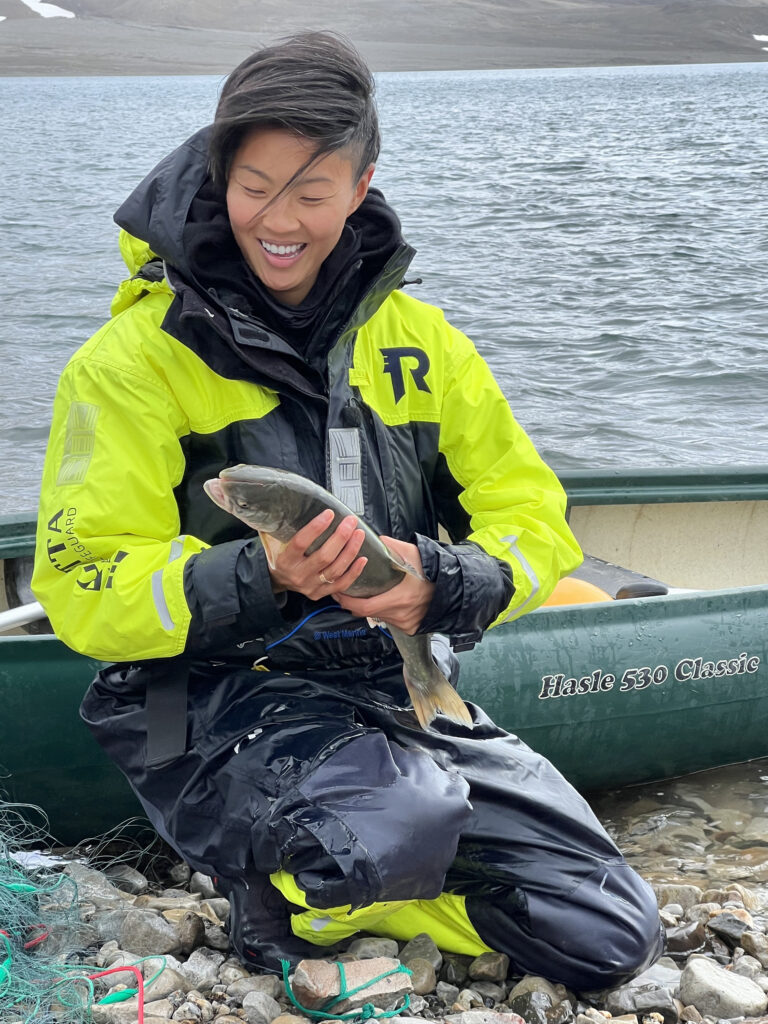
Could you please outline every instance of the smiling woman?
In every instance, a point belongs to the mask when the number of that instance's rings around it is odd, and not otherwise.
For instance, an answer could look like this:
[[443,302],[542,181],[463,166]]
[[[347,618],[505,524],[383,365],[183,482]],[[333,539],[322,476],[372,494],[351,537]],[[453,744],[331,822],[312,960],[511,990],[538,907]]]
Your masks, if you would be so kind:
[[250,268],[276,298],[290,305],[298,305],[306,298],[317,278],[321,266],[337,245],[350,215],[355,212],[365,198],[374,169],[372,163],[359,178],[356,167],[360,155],[349,149],[316,156],[316,145],[283,129],[258,129],[248,135],[236,151],[230,171],[226,196],[227,210],[234,237]]
[[[458,720],[421,714],[422,729],[406,684],[416,682],[411,653],[405,665],[392,633],[404,649],[419,652],[420,679],[456,680],[457,659],[485,630],[536,608],[581,558],[564,516],[566,496],[554,474],[541,460],[470,340],[445,321],[442,311],[406,294],[404,277],[414,254],[383,194],[369,186],[380,146],[372,75],[348,43],[326,33],[306,33],[254,53],[225,82],[214,121],[163,160],[115,214],[128,270],[112,306],[113,318],[73,357],[60,380],[43,480],[34,589],[61,640],[101,660],[115,663],[97,675],[80,707],[91,730],[126,775],[156,828],[197,869],[217,876],[230,901],[230,942],[248,964],[275,969],[362,930],[407,938],[436,927],[445,950],[506,953],[519,973],[544,974],[577,990],[600,989],[628,978],[660,952],[658,909],[652,889],[630,870],[583,800],[544,759],[472,706]],[[309,520],[274,543],[210,500],[237,464],[272,467],[311,482],[316,501]],[[371,586],[375,552],[386,586]]]

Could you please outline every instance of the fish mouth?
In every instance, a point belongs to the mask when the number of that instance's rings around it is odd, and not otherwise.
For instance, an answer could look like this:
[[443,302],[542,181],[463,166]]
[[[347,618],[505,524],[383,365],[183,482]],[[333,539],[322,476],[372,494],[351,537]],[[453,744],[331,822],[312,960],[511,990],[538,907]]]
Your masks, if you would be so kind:
[[204,491],[212,500],[216,504],[223,509],[228,510],[228,500],[224,489],[218,478],[214,478],[204,482],[203,487]]

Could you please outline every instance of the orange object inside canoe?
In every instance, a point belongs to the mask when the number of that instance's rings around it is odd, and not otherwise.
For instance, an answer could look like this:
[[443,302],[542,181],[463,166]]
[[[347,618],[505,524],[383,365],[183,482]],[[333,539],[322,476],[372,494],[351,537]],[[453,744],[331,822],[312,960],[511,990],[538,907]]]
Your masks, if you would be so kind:
[[565,577],[558,582],[549,598],[543,602],[543,606],[557,606],[601,602],[613,600],[611,595],[599,587],[585,580],[578,579],[574,577]]

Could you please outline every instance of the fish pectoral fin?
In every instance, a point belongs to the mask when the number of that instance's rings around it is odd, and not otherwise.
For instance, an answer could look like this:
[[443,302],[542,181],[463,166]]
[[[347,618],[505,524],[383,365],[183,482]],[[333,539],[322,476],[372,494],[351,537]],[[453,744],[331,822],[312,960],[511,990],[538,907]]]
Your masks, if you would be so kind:
[[421,579],[426,578],[414,566],[409,563],[397,552],[382,541],[386,549],[391,561],[394,566],[405,574],[406,573]]
[[274,570],[276,566],[276,558],[282,551],[286,545],[271,534],[259,532],[259,534],[265,551],[267,562],[270,568]]
[[422,728],[426,729],[439,712],[458,724],[473,728],[474,722],[466,705],[456,690],[445,677],[437,666],[433,665],[428,686],[416,685],[409,679],[408,673],[404,665],[404,680],[413,704],[415,714]]

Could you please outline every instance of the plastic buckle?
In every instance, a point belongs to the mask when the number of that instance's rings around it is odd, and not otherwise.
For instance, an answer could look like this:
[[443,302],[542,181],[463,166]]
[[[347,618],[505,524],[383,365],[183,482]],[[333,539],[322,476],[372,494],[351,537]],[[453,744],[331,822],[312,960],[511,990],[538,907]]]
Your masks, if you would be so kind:
[[466,651],[472,650],[482,637],[475,633],[469,634],[462,634],[450,637],[450,645],[453,651],[459,653]]

